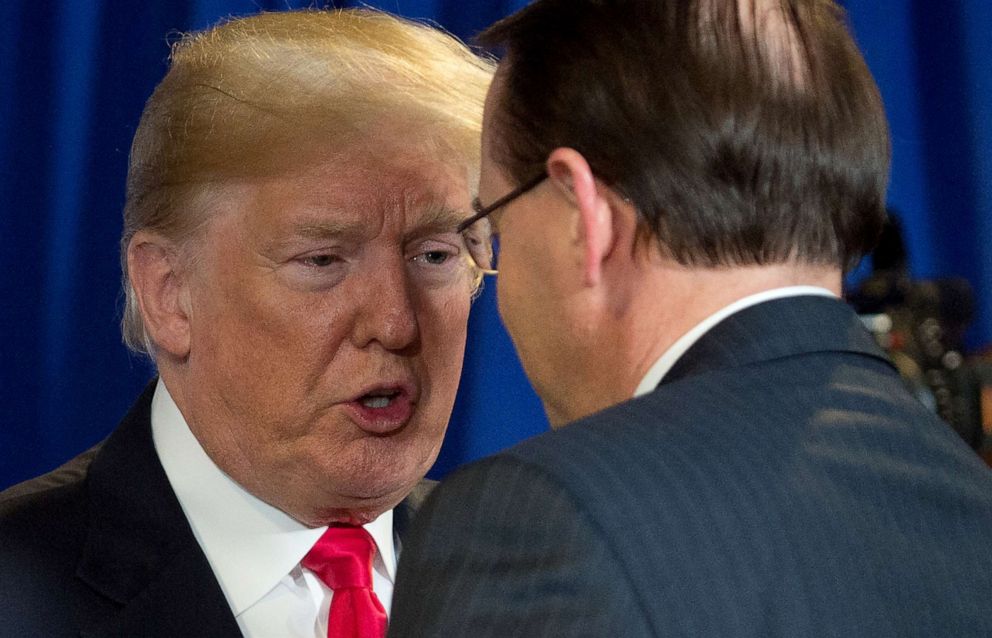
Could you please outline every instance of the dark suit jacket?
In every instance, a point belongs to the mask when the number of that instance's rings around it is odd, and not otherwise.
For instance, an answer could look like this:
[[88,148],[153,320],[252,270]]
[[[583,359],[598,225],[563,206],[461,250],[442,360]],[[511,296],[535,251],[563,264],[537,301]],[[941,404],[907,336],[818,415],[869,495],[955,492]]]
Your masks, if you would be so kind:
[[[53,472],[0,493],[0,636],[13,638],[78,636],[177,637],[242,636],[218,583],[191,530],[154,450],[150,425],[150,409],[155,384],[150,384],[108,440]],[[430,486],[425,482],[393,511],[396,533],[404,532],[412,513]]]
[[762,636],[992,636],[992,474],[948,426],[929,414],[908,391],[851,310],[841,302],[817,296],[764,302],[725,319],[688,350],[654,392],[534,439],[453,474],[428,499],[407,537],[394,595],[390,637],[425,636]]

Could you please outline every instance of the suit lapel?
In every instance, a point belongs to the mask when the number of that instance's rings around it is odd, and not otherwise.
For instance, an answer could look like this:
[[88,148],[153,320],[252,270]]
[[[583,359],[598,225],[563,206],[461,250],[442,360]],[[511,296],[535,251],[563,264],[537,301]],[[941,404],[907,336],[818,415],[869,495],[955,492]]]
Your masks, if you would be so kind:
[[433,489],[439,484],[435,481],[427,479],[422,479],[402,502],[394,508],[393,519],[394,538],[398,548],[416,512]]
[[217,637],[242,635],[227,602],[198,546],[192,546],[173,554],[167,563],[155,572],[141,591],[127,602],[116,617],[91,631],[83,632],[83,636],[95,638],[117,636],[146,636],[150,638],[198,635]]
[[151,436],[150,411],[155,384],[154,380],[137,401],[114,434],[108,439],[90,467],[87,486],[91,506],[88,537],[76,575],[98,592],[121,605],[119,614],[83,632],[87,636],[131,635],[154,636],[188,635],[190,631],[210,636],[241,636],[240,632],[216,579],[192,532],[158,459]]
[[850,307],[845,303],[834,298],[817,296],[798,296],[768,301],[743,309],[720,322],[698,340],[676,363],[663,380],[662,384],[711,370],[743,366],[766,361],[816,352],[844,352],[867,356],[892,365]]
[[[84,630],[81,635],[94,638],[137,635],[155,638],[195,634],[216,637],[242,635],[206,558],[196,540],[158,459],[151,436],[150,413],[155,384],[154,380],[146,389],[116,431],[103,445],[90,466],[87,485],[91,506],[87,541],[76,575],[98,592],[120,605],[119,613]],[[394,510],[394,533],[397,541],[402,539],[416,511],[437,483],[424,478]]]

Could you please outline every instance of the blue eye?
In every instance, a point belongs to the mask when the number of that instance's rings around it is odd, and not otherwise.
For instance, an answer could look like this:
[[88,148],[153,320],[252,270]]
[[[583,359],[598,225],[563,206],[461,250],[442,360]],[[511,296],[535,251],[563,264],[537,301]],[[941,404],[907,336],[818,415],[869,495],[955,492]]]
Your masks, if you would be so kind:
[[434,237],[420,242],[410,250],[410,260],[422,266],[434,268],[442,267],[446,268],[457,263],[457,257],[462,253],[461,236],[455,236]]
[[339,260],[336,256],[327,254],[319,254],[305,257],[301,259],[301,262],[308,266],[316,268],[323,268],[331,265],[339,261]]
[[453,257],[454,255],[447,251],[436,250],[425,252],[418,256],[427,263],[433,265],[442,265]]

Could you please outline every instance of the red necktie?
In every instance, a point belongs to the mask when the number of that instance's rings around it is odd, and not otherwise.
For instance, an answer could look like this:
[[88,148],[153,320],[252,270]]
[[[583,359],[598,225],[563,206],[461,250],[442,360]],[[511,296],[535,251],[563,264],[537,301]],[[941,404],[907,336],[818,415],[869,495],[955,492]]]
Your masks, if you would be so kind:
[[328,618],[328,638],[383,638],[386,632],[387,618],[384,608],[372,589],[372,562],[375,550],[375,543],[367,531],[360,527],[329,527],[304,558],[301,564],[312,571],[329,587],[334,591]]

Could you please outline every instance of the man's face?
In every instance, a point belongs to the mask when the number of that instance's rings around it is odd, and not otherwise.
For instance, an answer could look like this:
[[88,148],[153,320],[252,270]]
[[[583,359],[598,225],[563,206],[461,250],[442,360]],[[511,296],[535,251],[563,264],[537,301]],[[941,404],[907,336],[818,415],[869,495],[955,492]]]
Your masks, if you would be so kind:
[[315,161],[290,163],[283,175],[234,185],[223,193],[222,209],[207,226],[189,280],[191,347],[185,370],[184,414],[195,434],[218,465],[250,491],[307,524],[320,525],[335,520],[363,523],[399,502],[432,465],[439,449],[455,396],[463,355],[473,278],[464,260],[465,247],[453,228],[470,208],[465,168],[386,147],[371,158],[367,148],[357,148],[348,153],[321,156]]
[[[563,266],[568,263],[568,241],[567,216],[561,212],[552,188],[545,182],[494,213],[490,218],[500,243],[499,270],[496,283],[499,312],[509,332],[528,377],[544,403],[552,422],[557,420],[556,402],[568,400],[562,383],[570,376],[564,373],[570,364],[571,323],[567,314],[568,283],[564,281]],[[520,185],[509,178],[494,157],[494,146],[498,144],[493,126],[493,114],[499,107],[499,93],[502,87],[502,75],[505,71],[501,69],[491,87],[485,106],[483,128],[479,199],[483,205],[490,204]]]

